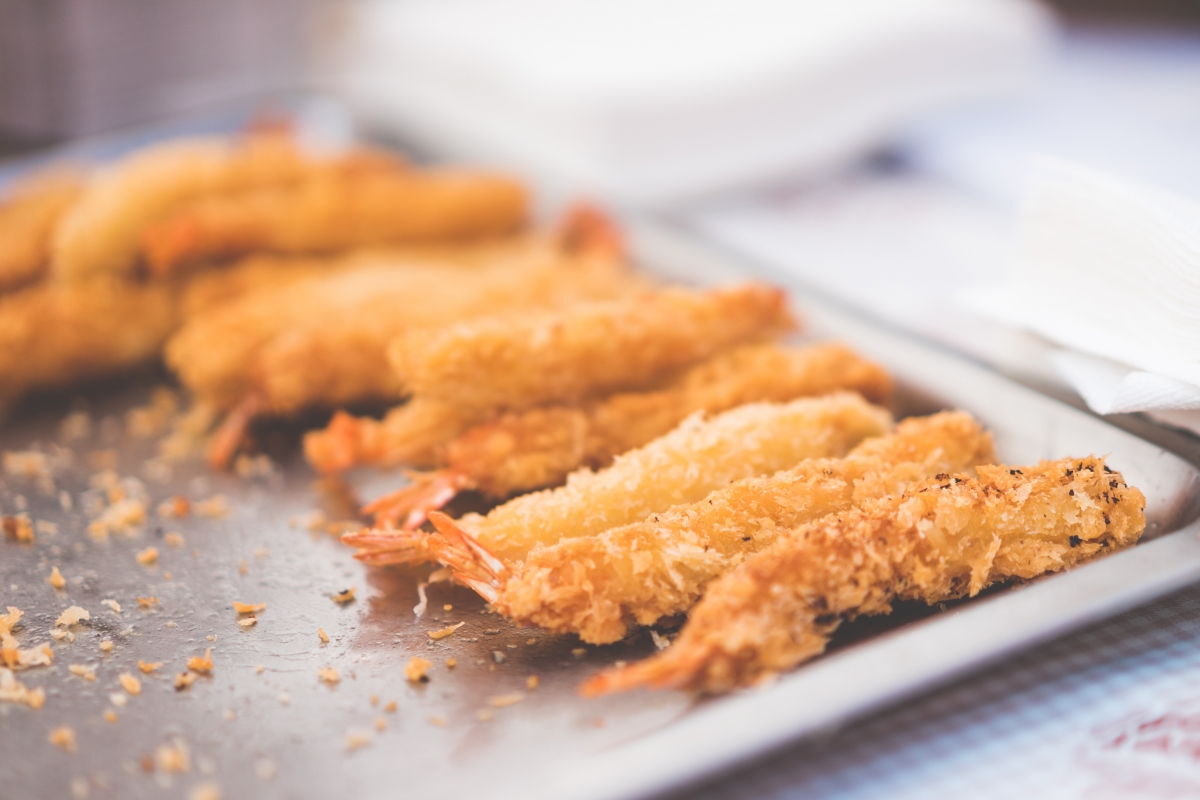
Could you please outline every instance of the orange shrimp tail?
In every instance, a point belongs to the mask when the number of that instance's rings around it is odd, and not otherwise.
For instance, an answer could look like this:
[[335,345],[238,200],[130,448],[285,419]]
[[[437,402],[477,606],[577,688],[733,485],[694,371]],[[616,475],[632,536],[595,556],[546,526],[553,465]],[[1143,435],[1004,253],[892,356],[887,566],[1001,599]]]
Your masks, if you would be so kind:
[[673,647],[655,656],[626,666],[609,668],[584,681],[579,687],[578,692],[583,698],[591,698],[645,687],[654,689],[685,688],[698,676],[705,663],[705,654],[700,651],[684,652]]
[[489,551],[473,536],[457,525],[446,515],[440,512],[431,512],[430,519],[439,534],[430,537],[429,547],[435,558],[450,568],[456,578],[473,589],[491,603],[499,597],[499,590],[512,574],[507,565]]
[[360,457],[362,432],[362,422],[352,415],[340,410],[333,415],[325,429],[309,432],[304,437],[304,450],[306,459],[315,470],[323,474],[342,472],[356,465]]
[[209,441],[207,451],[207,461],[211,468],[218,470],[227,469],[240,449],[245,444],[250,425],[262,413],[267,410],[268,405],[264,396],[257,392],[251,392],[244,397],[226,416]]
[[558,236],[563,248],[570,252],[594,254],[621,260],[626,256],[626,246],[619,225],[607,214],[589,203],[581,202],[575,204],[568,210],[560,224]]
[[434,557],[429,547],[430,534],[419,531],[405,531],[393,529],[379,529],[365,528],[359,531],[342,534],[341,541],[345,544],[358,548],[355,558],[369,565],[378,566],[393,564],[417,564],[433,561]]
[[410,485],[375,500],[363,507],[363,513],[374,515],[377,526],[395,525],[403,519],[402,530],[416,530],[429,518],[430,513],[443,507],[464,489],[473,488],[474,484],[464,473],[450,470],[437,470],[429,472],[404,471],[405,475],[412,481]]

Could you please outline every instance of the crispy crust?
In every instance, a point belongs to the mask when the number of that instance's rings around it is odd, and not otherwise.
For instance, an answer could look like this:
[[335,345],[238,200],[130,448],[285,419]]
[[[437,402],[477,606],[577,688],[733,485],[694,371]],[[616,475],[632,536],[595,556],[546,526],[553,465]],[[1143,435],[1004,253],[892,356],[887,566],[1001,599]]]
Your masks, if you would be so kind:
[[917,599],[932,603],[973,595],[991,584],[1056,572],[1136,543],[1145,528],[1144,496],[1096,457],[1045,462],[1026,468],[979,467],[979,478],[939,476],[911,487],[902,495],[887,497],[800,527],[714,583],[691,612],[687,625],[669,649],[639,664],[602,673],[583,685],[584,694],[594,695],[641,686],[686,688],[718,693],[754,683],[820,654],[843,619],[889,612],[893,599]]
[[403,382],[417,394],[465,408],[525,409],[549,403],[578,402],[590,396],[647,388],[660,381],[663,373],[693,364],[731,346],[770,338],[794,326],[783,291],[757,283],[707,291],[668,288],[623,300],[516,318],[483,318],[434,330],[415,331],[397,339],[390,348],[391,364]]
[[155,274],[168,275],[189,264],[229,258],[255,251],[291,254],[327,253],[360,246],[436,240],[458,241],[508,234],[525,224],[528,216],[528,196],[522,185],[509,177],[484,173],[444,170],[414,171],[394,169],[350,168],[341,165],[314,171],[297,185],[255,187],[245,191],[201,198],[145,229],[141,237],[149,266]]
[[8,200],[0,205],[0,293],[8,292],[38,280],[45,274],[49,262],[51,238],[56,225],[83,191],[84,179],[80,173],[61,168],[54,168],[31,176],[16,187]]
[[748,556],[772,544],[780,532],[869,500],[902,491],[909,483],[945,472],[958,472],[992,461],[991,437],[965,412],[948,412],[931,417],[906,420],[891,434],[868,440],[842,459],[812,459],[774,475],[745,479],[713,492],[706,498],[594,536],[572,539],[532,551],[491,602],[498,612],[517,621],[559,632],[575,632],[586,642],[598,644],[620,640],[631,624],[650,625],[660,618],[685,612],[700,596],[705,586]]

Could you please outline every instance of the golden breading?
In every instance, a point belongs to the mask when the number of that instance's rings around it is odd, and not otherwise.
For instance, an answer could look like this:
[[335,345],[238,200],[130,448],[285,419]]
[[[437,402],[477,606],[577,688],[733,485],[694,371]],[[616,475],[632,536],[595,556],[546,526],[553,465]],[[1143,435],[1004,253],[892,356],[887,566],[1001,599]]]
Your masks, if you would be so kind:
[[99,280],[69,285],[43,283],[0,297],[0,397],[10,400],[30,390],[63,386],[117,372],[154,359],[176,322],[175,297],[171,287],[131,285]]
[[[564,486],[518,497],[484,515],[468,514],[455,523],[503,561],[523,560],[536,545],[550,545],[564,539],[597,534],[614,527],[635,522],[679,504],[702,500],[708,493],[731,482],[788,468],[809,457],[840,457],[865,438],[883,433],[891,424],[890,414],[850,392],[806,399],[784,404],[761,403],[742,406],[706,420],[698,413],[666,435],[638,449],[618,456],[610,467],[596,472],[584,469],[571,474]],[[393,531],[385,529],[344,535],[344,542],[363,548],[357,557],[372,564],[429,560],[427,534],[419,531]],[[436,512],[430,516],[438,528],[451,521]]]
[[45,274],[49,260],[51,237],[58,222],[82,192],[84,178],[79,172],[57,168],[36,173],[15,185],[6,201],[0,203],[0,293],[7,292],[37,280]]
[[754,683],[820,654],[843,619],[889,612],[894,599],[919,600],[932,604],[975,594],[992,584],[1059,571],[1136,543],[1145,527],[1143,494],[1105,466],[1102,458],[1047,461],[1031,468],[978,467],[978,479],[944,475],[912,486],[902,495],[889,497],[801,526],[710,585],[672,646],[646,661],[601,673],[582,686],[587,696],[644,686],[686,688],[718,693]]
[[[643,445],[666,433],[695,411],[718,413],[749,402],[784,401],[842,390],[857,391],[873,403],[889,400],[893,384],[886,372],[838,343],[790,349],[771,343],[741,346],[712,357],[670,379],[665,386],[647,392],[621,393],[575,406],[557,405],[510,413],[476,426],[449,441],[434,442],[432,434],[398,424],[414,420],[357,421],[343,414],[332,421],[327,431],[311,434],[306,442],[311,461],[319,470],[333,466],[343,469],[373,457],[368,463],[401,463],[398,456],[414,454],[414,442],[439,446],[445,468],[434,473],[414,474],[411,484],[370,504],[366,509],[380,524],[405,520],[404,527],[418,527],[431,512],[465,488],[476,488],[494,497],[561,484],[569,473],[583,466],[595,469],[607,466],[616,455]],[[431,420],[443,432],[460,433],[435,415]],[[455,422],[467,421],[469,412],[456,409]],[[416,450],[431,461],[440,450]]]
[[501,311],[545,307],[619,296],[644,285],[620,265],[586,256],[565,256],[555,249],[535,249],[489,263],[487,267],[424,260],[387,258],[379,254],[361,256],[356,267],[338,269],[334,274],[297,281],[278,290],[253,293],[188,321],[167,345],[166,359],[185,385],[207,404],[227,410],[253,392],[261,395],[263,410],[284,415],[309,406],[335,406],[371,400],[399,399],[406,388],[386,366],[386,344],[404,331]]
[[[198,138],[174,140],[141,149],[99,171],[58,227],[53,241],[51,271],[58,279],[77,280],[99,275],[129,275],[137,267],[143,228],[191,202],[215,194],[296,183],[324,163],[300,150],[288,135],[260,134],[235,138]],[[380,169],[401,169],[401,162],[387,157],[356,152],[339,158],[376,163]]]
[[166,276],[187,264],[229,258],[257,251],[296,254],[328,253],[360,246],[436,240],[466,240],[508,234],[524,224],[528,216],[528,196],[523,186],[510,177],[484,173],[446,170],[408,171],[355,171],[330,169],[315,172],[297,185],[266,187],[202,198],[147,227],[142,234],[143,247],[152,273]]
[[906,420],[891,434],[866,440],[842,459],[810,459],[773,475],[745,479],[716,490],[699,502],[676,506],[635,523],[533,550],[522,564],[510,564],[498,575],[488,567],[496,561],[479,557],[481,546],[464,538],[435,536],[430,546],[438,560],[451,566],[460,580],[476,588],[499,613],[521,624],[535,625],[557,633],[576,632],[586,643],[601,644],[623,639],[631,624],[650,625],[662,617],[683,613],[699,598],[705,586],[750,555],[771,545],[782,531],[870,500],[901,492],[909,483],[990,462],[993,456],[991,438],[967,413],[948,412],[929,417]]
[[397,339],[390,351],[392,365],[404,383],[416,394],[465,408],[524,409],[555,402],[576,402],[595,395],[649,387],[661,380],[662,373],[691,365],[731,346],[772,337],[794,326],[783,291],[757,283],[706,291],[668,288],[616,301],[521,317],[479,319],[431,330],[419,330]]
[[339,472],[359,464],[391,465],[404,464],[419,467],[431,467],[439,464],[444,445],[487,415],[472,409],[461,409],[448,404],[417,397],[405,404],[391,409],[382,420],[353,416],[343,411],[336,412],[325,429],[308,433],[304,437],[305,457],[314,468],[323,473]]

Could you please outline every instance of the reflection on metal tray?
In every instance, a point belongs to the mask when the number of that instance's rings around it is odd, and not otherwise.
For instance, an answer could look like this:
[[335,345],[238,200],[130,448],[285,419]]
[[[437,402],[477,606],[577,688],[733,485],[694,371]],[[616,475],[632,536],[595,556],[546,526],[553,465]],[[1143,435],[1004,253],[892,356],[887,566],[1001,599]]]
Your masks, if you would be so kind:
[[[73,643],[55,643],[55,666],[21,672],[20,679],[49,693],[42,711],[0,703],[0,782],[5,796],[68,795],[72,788],[91,797],[185,797],[199,783],[217,783],[226,797],[639,798],[683,785],[938,683],[994,658],[1163,593],[1200,576],[1200,542],[1196,537],[1200,471],[1163,449],[964,361],[796,294],[812,335],[844,339],[891,369],[903,384],[902,411],[916,413],[953,405],[971,410],[994,430],[1002,458],[1022,462],[1074,453],[1110,453],[1111,463],[1146,493],[1153,528],[1144,545],[1074,571],[928,614],[922,610],[847,626],[830,653],[766,688],[699,703],[679,693],[643,693],[585,701],[574,693],[579,680],[605,664],[647,656],[654,646],[644,630],[616,646],[581,648],[577,640],[514,627],[489,613],[470,591],[442,583],[427,587],[428,611],[416,619],[417,585],[430,569],[363,569],[334,538],[294,523],[314,509],[313,477],[293,445],[277,453],[278,470],[250,480],[209,473],[198,463],[176,466],[170,475],[143,470],[154,443],[131,435],[121,420],[131,407],[146,400],[152,380],[94,390],[87,401],[96,424],[90,437],[74,445],[75,465],[63,464],[52,487],[6,475],[0,485],[0,506],[7,514],[23,503],[32,517],[58,525],[31,545],[0,543],[0,603],[25,609],[24,647],[43,640],[62,609],[77,603],[93,614]],[[232,510],[225,519],[150,520],[137,538],[87,539],[81,503],[64,510],[57,494],[63,489],[79,500],[94,469],[90,454],[112,450],[120,475],[142,475],[153,506],[176,493],[196,499],[224,493]],[[646,224],[634,228],[634,253],[652,271],[692,283],[745,278],[754,268],[725,261],[676,233]],[[75,401],[66,397],[31,406],[0,430],[0,449],[13,450],[56,440],[58,422]],[[122,708],[111,706],[121,672],[136,672],[137,660],[166,662]],[[214,674],[176,692],[171,677],[207,647],[213,648]],[[154,764],[157,747],[177,740],[187,744],[189,772],[163,772]],[[371,495],[394,483],[397,476],[365,472],[350,476],[358,491]],[[79,752],[66,754],[45,741],[59,724],[76,728]],[[416,686],[404,680],[404,665],[415,655],[432,661],[430,682]],[[240,629],[231,602],[267,603],[254,628]],[[62,594],[43,582],[53,564],[68,578]],[[152,544],[160,551],[156,565],[139,565],[134,554]],[[69,664],[95,665],[94,684],[68,673]],[[358,599],[342,607],[329,595],[356,585]],[[342,680],[335,685],[319,682],[318,669],[337,666]],[[426,631],[467,623],[449,638],[431,641]],[[158,596],[158,608],[142,611],[137,596]],[[491,699],[520,692],[521,701],[497,707]],[[184,546],[170,546],[166,533],[181,532]],[[107,638],[116,644],[108,655],[97,648]]]

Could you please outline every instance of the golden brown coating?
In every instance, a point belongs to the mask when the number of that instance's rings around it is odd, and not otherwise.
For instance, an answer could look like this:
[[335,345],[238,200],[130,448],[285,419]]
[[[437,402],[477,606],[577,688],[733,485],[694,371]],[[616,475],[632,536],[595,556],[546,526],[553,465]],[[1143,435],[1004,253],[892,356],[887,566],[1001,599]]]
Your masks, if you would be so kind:
[[780,402],[839,391],[856,391],[872,402],[886,404],[890,399],[893,381],[881,367],[865,360],[844,345],[830,343],[792,349],[771,343],[744,346],[716,355],[682,373],[661,388],[650,391],[621,393],[575,406],[553,406],[506,414],[498,419],[472,428],[446,445],[446,468],[466,477],[472,485],[495,497],[561,483],[569,473],[583,466],[595,469],[608,465],[615,456],[642,445],[666,433],[695,411],[718,413],[750,402]]
[[623,639],[631,624],[651,625],[660,618],[685,612],[700,596],[705,586],[750,555],[771,545],[781,532],[872,499],[899,493],[912,482],[989,463],[993,457],[991,437],[964,412],[947,412],[930,417],[905,420],[890,434],[866,440],[842,459],[810,459],[773,475],[745,479],[716,490],[699,502],[676,506],[638,522],[532,550],[522,564],[507,564],[505,574],[493,574],[478,553],[480,545],[436,537],[430,545],[438,560],[453,567],[459,579],[477,588],[499,613],[521,624],[534,625],[559,633],[576,632],[586,643],[601,644]]
[[199,199],[144,230],[142,240],[148,264],[154,274],[167,275],[188,264],[229,258],[252,252],[295,254],[329,253],[361,246],[437,240],[458,241],[505,235],[524,225],[528,216],[528,199],[524,186],[509,177],[484,173],[447,170],[366,170],[318,169],[296,185],[258,187]]
[[79,172],[58,168],[37,173],[15,185],[7,200],[0,203],[0,293],[11,291],[40,279],[46,272],[49,260],[52,234],[58,222],[79,196],[85,183],[83,177]]
[[620,265],[587,256],[565,256],[553,247],[525,248],[482,267],[463,263],[389,256],[379,252],[355,256],[356,266],[337,269],[333,274],[297,281],[275,291],[256,292],[188,321],[167,345],[166,359],[184,384],[204,401],[218,408],[230,408],[253,391],[262,395],[265,410],[283,415],[310,406],[335,406],[372,400],[399,399],[406,389],[386,365],[386,344],[402,332],[475,316],[620,296],[644,285]]
[[30,390],[57,387],[118,372],[154,359],[175,323],[175,297],[171,287],[134,285],[101,280],[71,285],[43,283],[0,297],[0,397],[8,401]]
[[524,409],[556,402],[576,402],[595,395],[649,387],[660,381],[663,373],[693,364],[732,346],[771,337],[794,326],[783,291],[756,283],[736,287],[703,291],[669,288],[608,303],[600,303],[518,318],[484,318],[432,330],[419,330],[397,339],[390,351],[392,365],[406,386],[416,394],[465,408]]
[[[611,466],[595,472],[585,469],[572,473],[564,486],[520,496],[483,515],[469,513],[455,523],[503,561],[523,560],[533,547],[593,534],[636,521],[679,504],[699,501],[710,492],[731,482],[788,468],[807,458],[841,456],[865,438],[883,433],[891,424],[890,414],[850,392],[818,398],[806,398],[783,404],[760,403],[742,406],[706,420],[698,413],[664,436],[616,458]],[[377,530],[343,537],[343,542],[364,548],[356,557],[371,564],[428,560],[427,534],[419,531]],[[447,517],[430,515],[440,529],[451,522]]]
[[1059,571],[1136,543],[1145,528],[1144,497],[1096,457],[1043,462],[1031,468],[978,467],[978,479],[944,475],[912,486],[902,495],[889,497],[801,526],[710,585],[672,646],[644,662],[601,673],[582,686],[585,694],[594,695],[644,686],[723,692],[760,681],[820,654],[843,619],[889,612],[894,599],[921,600],[930,604],[976,594],[991,584]]

